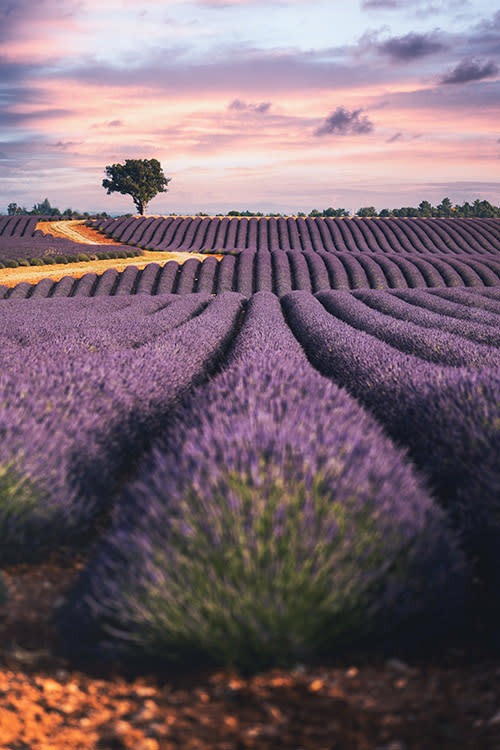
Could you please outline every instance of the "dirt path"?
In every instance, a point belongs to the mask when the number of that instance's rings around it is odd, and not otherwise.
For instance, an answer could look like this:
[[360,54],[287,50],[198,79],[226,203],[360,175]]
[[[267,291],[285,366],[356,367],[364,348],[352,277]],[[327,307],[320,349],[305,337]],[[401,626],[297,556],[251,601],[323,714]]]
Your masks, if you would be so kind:
[[121,247],[121,243],[90,227],[86,226],[86,220],[60,220],[52,222],[38,222],[35,230],[39,230],[45,234],[50,234],[77,242],[82,244],[95,245],[109,244]]

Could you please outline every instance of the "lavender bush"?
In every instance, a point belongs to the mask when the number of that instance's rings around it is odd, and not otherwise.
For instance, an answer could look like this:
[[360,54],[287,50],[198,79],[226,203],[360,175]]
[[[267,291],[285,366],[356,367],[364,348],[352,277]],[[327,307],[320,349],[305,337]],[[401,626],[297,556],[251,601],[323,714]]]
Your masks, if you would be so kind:
[[61,618],[72,650],[98,645],[102,653],[154,658],[155,662],[206,660],[245,670],[292,663],[375,638],[392,642],[409,637],[419,639],[463,618],[467,583],[464,561],[442,511],[433,502],[401,451],[393,446],[376,423],[347,393],[313,370],[284,321],[276,296],[264,293],[253,295],[223,372],[189,396],[117,506],[113,524],[81,578]]
[[447,509],[471,556],[478,560],[483,573],[490,581],[497,599],[500,587],[500,505],[500,433],[498,429],[500,422],[500,375],[497,368],[444,367],[426,362],[397,350],[377,338],[353,327],[328,312],[313,296],[294,292],[282,299],[287,320],[316,368],[342,385],[376,416],[392,438],[399,444],[407,447],[411,458],[427,478],[435,495]]
[[[2,303],[3,338],[9,343],[0,378],[0,467],[5,476],[0,497],[0,553],[3,560],[35,558],[54,545],[86,538],[98,513],[109,505],[116,490],[116,479],[126,466],[128,472],[179,398],[217,366],[230,340],[239,316],[242,298],[231,293],[216,299],[178,297],[165,309],[160,298],[137,297],[101,300],[111,306],[108,319],[105,304],[82,305],[82,300],[30,300]],[[129,319],[134,313],[138,317],[135,327]]]
[[[328,290],[315,295],[329,312],[355,328],[375,336],[399,350],[419,357],[428,361],[453,366],[467,365],[477,367],[484,366],[497,367],[500,363],[500,353],[497,348],[484,344],[474,343],[458,334],[440,330],[439,320],[435,321],[433,327],[426,327],[406,319],[398,319],[367,305],[353,294]],[[378,293],[376,298],[391,299],[392,295]],[[495,332],[490,329],[492,345]],[[446,321],[443,326],[446,330]]]
[[355,296],[368,306],[396,320],[414,324],[426,328],[430,328],[448,332],[481,344],[496,347],[500,347],[500,316],[486,311],[461,304],[455,304],[450,300],[446,300],[427,293],[423,290],[412,290],[406,301],[404,296],[399,297],[394,294],[380,294],[369,291],[363,291],[355,292]]

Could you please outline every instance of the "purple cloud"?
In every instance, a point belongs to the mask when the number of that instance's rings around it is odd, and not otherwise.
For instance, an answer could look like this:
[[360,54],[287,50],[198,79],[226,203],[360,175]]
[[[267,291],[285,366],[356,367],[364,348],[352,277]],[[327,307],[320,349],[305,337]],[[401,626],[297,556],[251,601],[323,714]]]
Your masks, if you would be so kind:
[[228,109],[238,111],[253,111],[257,112],[261,114],[268,112],[271,106],[271,102],[262,102],[258,104],[248,103],[239,99],[233,99],[228,106]]
[[404,62],[422,58],[440,51],[446,49],[446,46],[435,38],[435,33],[423,34],[411,32],[401,37],[393,37],[379,44],[378,47],[379,52],[388,55],[393,61]]
[[43,110],[38,110],[22,113],[6,111],[0,112],[0,125],[7,127],[26,126],[32,123],[38,123],[43,120],[66,117],[74,113],[72,110],[59,108],[48,108]]
[[247,108],[247,104],[243,101],[239,99],[235,99],[228,105],[228,109],[235,110],[240,110],[238,111],[244,110]]
[[396,133],[388,139],[385,141],[388,143],[393,143],[400,139],[402,137],[402,133],[400,132],[398,132]]
[[321,126],[316,129],[315,135],[320,136],[332,134],[340,135],[355,134],[363,134],[371,132],[374,128],[373,124],[366,116],[360,117],[361,109],[355,110],[351,112],[340,106],[326,118]]
[[440,79],[440,84],[460,84],[492,77],[498,74],[499,68],[497,64],[492,61],[489,61],[482,64],[478,60],[470,59],[464,59],[449,73]]

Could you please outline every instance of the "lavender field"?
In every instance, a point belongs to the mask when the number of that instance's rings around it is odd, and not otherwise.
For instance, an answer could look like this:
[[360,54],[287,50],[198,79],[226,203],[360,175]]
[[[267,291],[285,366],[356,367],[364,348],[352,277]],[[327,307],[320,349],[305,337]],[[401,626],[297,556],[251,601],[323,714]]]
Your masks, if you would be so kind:
[[169,219],[108,220],[101,228],[119,228],[121,241],[153,246],[221,249],[212,222],[224,227],[226,247],[239,252],[224,257],[115,271],[0,290],[0,530],[2,563],[44,560],[53,550],[89,552],[87,563],[59,615],[59,626],[70,652],[107,658],[151,659],[154,663],[205,662],[247,670],[303,662],[354,647],[411,649],[467,627],[476,614],[473,591],[478,581],[491,604],[487,617],[497,623],[500,588],[500,229],[499,220],[237,220],[245,238],[223,219]]
[[[95,254],[110,251],[109,246],[95,244],[91,246],[86,246],[71,240],[45,233],[36,228],[40,218],[39,216],[0,216],[0,268],[9,265],[9,261],[25,261],[24,266],[35,259],[37,265],[47,262],[53,262],[57,258],[65,262],[76,259],[80,254]],[[133,252],[134,248],[124,245],[123,251]]]
[[[203,260],[193,257],[182,263],[169,261],[163,265],[152,263],[140,270],[132,265],[120,273],[111,269],[102,276],[89,274],[80,279],[72,279],[70,269],[67,277],[58,282],[43,280],[37,286],[23,283],[12,289],[0,286],[0,298],[148,294],[218,294],[224,291],[232,291],[248,296],[260,291],[269,291],[280,297],[295,290],[317,293],[324,290],[399,289],[454,287],[498,287],[500,283],[500,219],[318,219],[232,218],[133,217],[95,221],[94,226],[124,244],[124,250],[130,253],[133,247],[166,251],[224,254],[222,261],[210,256]],[[26,242],[19,233],[24,225],[17,224],[11,241]],[[37,239],[39,253],[46,252],[47,236]],[[27,254],[26,248],[19,246],[17,252]],[[77,244],[61,238],[60,243]]]

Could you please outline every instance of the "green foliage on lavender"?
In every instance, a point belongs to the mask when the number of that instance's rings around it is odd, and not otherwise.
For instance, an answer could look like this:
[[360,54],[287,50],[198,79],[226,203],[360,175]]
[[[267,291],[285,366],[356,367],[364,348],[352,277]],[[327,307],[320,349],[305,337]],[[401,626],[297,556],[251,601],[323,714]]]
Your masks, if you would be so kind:
[[40,258],[31,258],[30,261],[30,265],[33,266],[41,266],[44,264],[42,259]]
[[[11,464],[0,465],[0,541],[4,538],[11,526],[17,529],[19,540],[24,543],[29,544],[31,534],[35,531],[33,527],[33,519],[38,519],[43,512],[43,494],[37,487],[34,482],[25,476]],[[0,553],[1,559],[9,559],[9,550],[3,549]]]
[[[310,491],[302,483],[288,484],[277,474],[264,491],[235,473],[228,473],[220,483],[220,493],[216,500],[217,512],[204,515],[202,496],[187,482],[182,507],[173,511],[169,529],[165,531],[165,546],[155,550],[156,579],[137,596],[137,590],[127,598],[131,616],[139,626],[130,638],[145,652],[173,662],[200,653],[211,662],[225,664],[245,672],[272,666],[290,666],[302,655],[307,657],[370,635],[370,608],[384,584],[378,573],[382,567],[400,583],[412,576],[412,556],[406,543],[395,528],[392,541],[382,536],[375,509],[366,504],[334,502],[318,477]],[[398,550],[387,563],[387,546]]]

